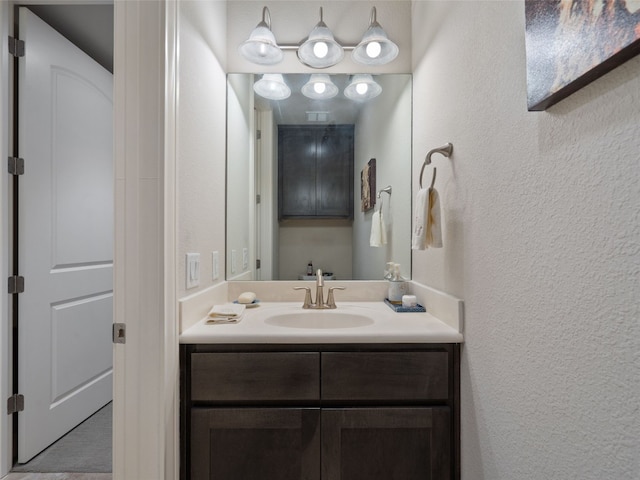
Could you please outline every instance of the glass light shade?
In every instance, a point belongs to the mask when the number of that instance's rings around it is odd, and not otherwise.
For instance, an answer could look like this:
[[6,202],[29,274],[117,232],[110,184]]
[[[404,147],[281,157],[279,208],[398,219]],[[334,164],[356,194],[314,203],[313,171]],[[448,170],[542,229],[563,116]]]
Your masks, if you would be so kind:
[[345,89],[344,93],[347,98],[358,101],[365,101],[377,97],[382,91],[382,87],[374,81],[371,75],[367,74],[356,74],[352,79],[348,86]]
[[331,80],[330,76],[327,74],[312,74],[308,82],[302,87],[301,92],[307,97],[313,99],[327,99],[335,97],[338,92],[338,88]]
[[399,50],[398,46],[390,40],[382,27],[376,20],[376,10],[373,6],[371,17],[370,24],[361,41],[352,52],[352,57],[354,61],[366,65],[382,65],[390,62],[397,57]]
[[281,74],[264,74],[261,79],[254,83],[253,89],[258,95],[271,100],[283,100],[287,98],[291,95],[291,91],[289,87],[285,82]]
[[264,65],[273,65],[283,61],[284,54],[277,44],[274,36],[270,28],[270,15],[267,6],[263,8],[262,20],[251,33],[249,39],[240,45],[239,49],[241,53],[245,58],[253,63]]
[[344,51],[341,45],[336,42],[330,30],[322,19],[322,7],[320,10],[320,21],[316,25],[309,35],[306,41],[299,46],[297,53],[301,62],[313,68],[326,68],[335,65],[343,59],[344,55]]

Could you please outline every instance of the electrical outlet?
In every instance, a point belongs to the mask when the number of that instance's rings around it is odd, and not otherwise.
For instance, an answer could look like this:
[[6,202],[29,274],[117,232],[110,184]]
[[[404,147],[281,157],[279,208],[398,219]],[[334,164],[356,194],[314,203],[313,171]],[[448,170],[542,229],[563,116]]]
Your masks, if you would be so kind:
[[237,252],[236,250],[232,250],[231,253],[231,273],[234,274],[237,272]]
[[248,270],[249,262],[249,257],[248,250],[247,248],[243,248],[243,257],[242,261],[243,267],[243,271],[244,271]]
[[214,251],[213,253],[212,251],[212,280],[217,280],[219,277],[219,253],[218,251]]
[[186,256],[186,288],[188,289],[196,287],[199,285],[200,271],[200,253],[188,253]]

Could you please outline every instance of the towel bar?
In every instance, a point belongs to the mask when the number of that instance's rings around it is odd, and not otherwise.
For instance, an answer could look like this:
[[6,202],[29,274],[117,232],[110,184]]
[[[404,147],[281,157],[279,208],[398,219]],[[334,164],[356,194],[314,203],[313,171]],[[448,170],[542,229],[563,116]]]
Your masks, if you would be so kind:
[[[420,188],[422,188],[422,179],[425,167],[431,163],[431,156],[435,153],[439,153],[448,158],[451,156],[453,150],[453,146],[451,143],[447,143],[447,144],[441,147],[430,150],[425,158],[420,172],[419,183]],[[431,185],[432,189],[435,182],[436,174],[436,168],[434,167],[432,180]]]

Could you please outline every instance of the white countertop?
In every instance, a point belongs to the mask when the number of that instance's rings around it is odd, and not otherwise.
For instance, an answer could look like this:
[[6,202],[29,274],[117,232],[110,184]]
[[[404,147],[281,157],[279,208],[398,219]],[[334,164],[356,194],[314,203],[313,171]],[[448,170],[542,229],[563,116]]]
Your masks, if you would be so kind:
[[[183,332],[180,337],[180,344],[225,344],[248,343],[290,344],[341,343],[460,343],[464,341],[461,333],[429,313],[396,313],[383,302],[339,302],[336,310],[303,310],[300,302],[261,302],[257,307],[247,308],[239,323],[221,324],[207,324],[205,317]],[[335,314],[352,314],[363,315],[371,318],[375,321],[369,325],[340,328],[312,328],[301,319],[301,328],[268,324],[264,321],[267,317],[277,314],[291,315],[299,312],[303,316],[312,312],[330,315]]]

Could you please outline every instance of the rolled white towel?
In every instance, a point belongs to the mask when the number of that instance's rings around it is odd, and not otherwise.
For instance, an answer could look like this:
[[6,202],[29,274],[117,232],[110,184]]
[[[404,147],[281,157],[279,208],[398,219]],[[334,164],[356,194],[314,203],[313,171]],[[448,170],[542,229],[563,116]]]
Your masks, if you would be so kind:
[[207,316],[206,323],[235,323],[239,322],[246,308],[244,304],[225,304],[223,305],[216,305],[212,307]]

